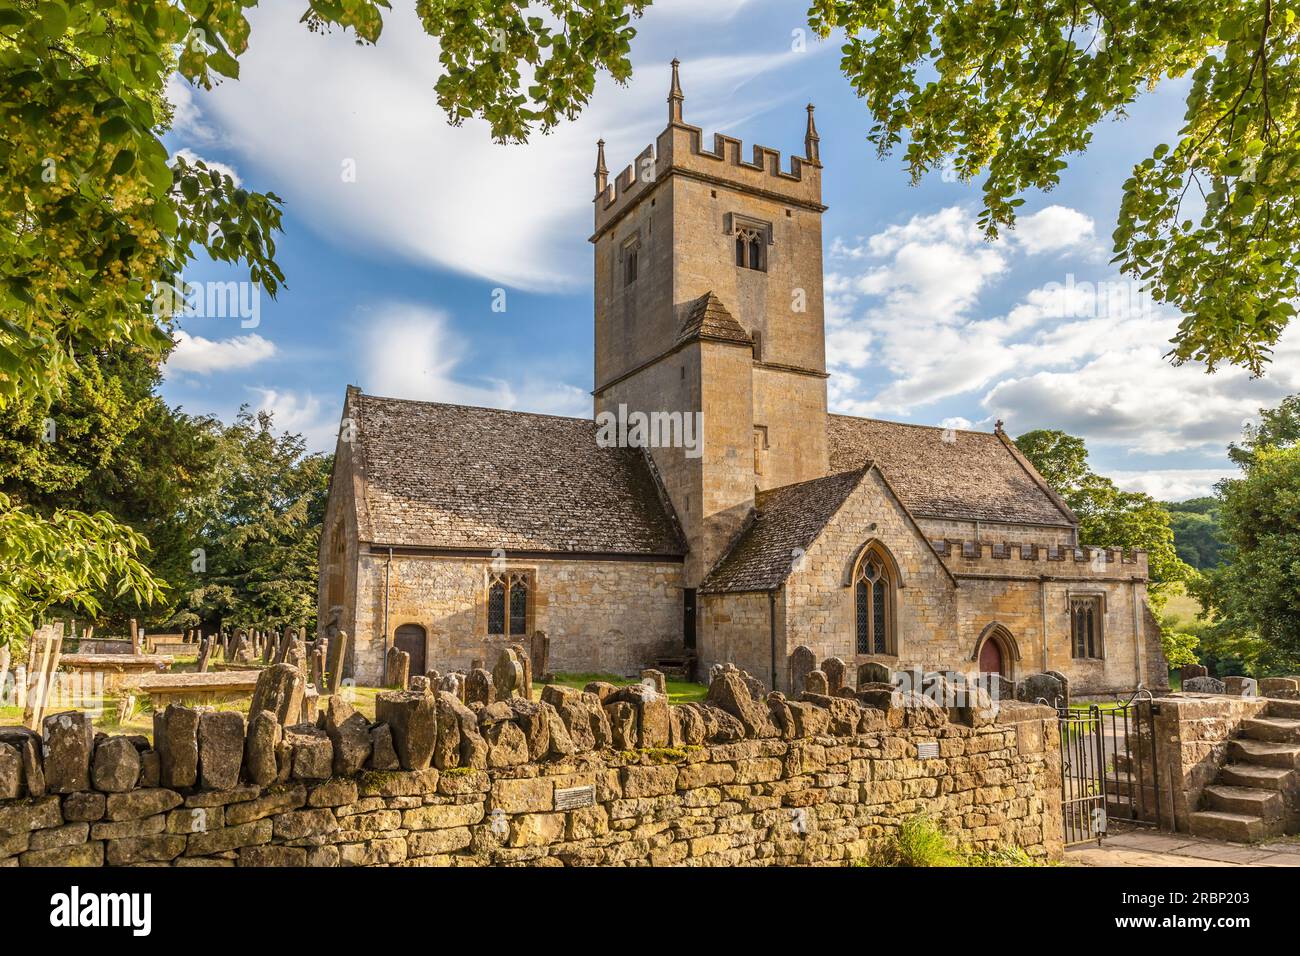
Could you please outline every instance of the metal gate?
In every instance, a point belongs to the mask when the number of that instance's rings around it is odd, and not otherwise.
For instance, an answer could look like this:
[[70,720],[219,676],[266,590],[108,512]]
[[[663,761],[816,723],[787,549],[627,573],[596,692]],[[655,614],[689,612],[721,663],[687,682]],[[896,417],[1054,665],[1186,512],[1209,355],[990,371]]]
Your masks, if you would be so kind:
[[1131,825],[1162,828],[1164,820],[1160,799],[1158,762],[1154,759],[1154,706],[1149,692],[1141,689],[1126,701],[1070,707],[1059,711],[1063,828],[1066,847],[1105,838],[1108,822],[1121,820]]

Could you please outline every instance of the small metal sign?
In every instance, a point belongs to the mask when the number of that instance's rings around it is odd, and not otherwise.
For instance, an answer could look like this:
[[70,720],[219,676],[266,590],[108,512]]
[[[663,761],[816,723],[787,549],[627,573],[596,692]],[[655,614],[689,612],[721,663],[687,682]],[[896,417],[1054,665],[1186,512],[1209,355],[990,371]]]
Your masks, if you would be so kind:
[[939,749],[939,745],[937,741],[930,741],[926,742],[919,742],[917,745],[917,755],[918,759],[931,759],[940,757]]
[[555,793],[555,804],[556,810],[564,811],[593,806],[595,802],[595,789],[593,785],[568,788],[556,788]]

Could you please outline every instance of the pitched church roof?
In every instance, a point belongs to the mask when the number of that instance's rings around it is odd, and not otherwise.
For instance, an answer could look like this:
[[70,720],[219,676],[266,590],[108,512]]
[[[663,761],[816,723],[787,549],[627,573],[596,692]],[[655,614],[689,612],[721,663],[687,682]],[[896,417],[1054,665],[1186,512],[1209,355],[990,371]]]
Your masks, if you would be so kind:
[[677,556],[685,553],[684,543],[641,449],[598,447],[595,421],[460,405],[383,398],[352,391],[350,398],[368,529],[362,527],[362,539],[378,545],[481,550],[579,552]]
[[906,506],[915,516],[1067,526],[1078,522],[1075,516],[1001,432],[990,433],[953,430],[832,414],[828,415],[827,434],[830,469],[836,473],[874,460]]
[[701,296],[692,304],[677,338],[676,345],[697,339],[705,339],[751,345],[753,341],[751,337],[730,313],[715,293],[709,292]]
[[808,548],[862,479],[867,466],[761,492],[757,495],[752,523],[742,532],[730,550],[714,568],[704,583],[703,590],[707,592],[732,592],[772,590],[782,585],[789,575],[799,554]]

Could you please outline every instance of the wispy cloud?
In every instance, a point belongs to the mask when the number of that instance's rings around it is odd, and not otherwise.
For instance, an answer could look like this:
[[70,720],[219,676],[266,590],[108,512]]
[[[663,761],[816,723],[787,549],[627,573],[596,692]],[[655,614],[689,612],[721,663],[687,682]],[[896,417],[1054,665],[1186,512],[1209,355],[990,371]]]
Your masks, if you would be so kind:
[[190,334],[182,330],[178,330],[173,334],[177,345],[168,358],[164,369],[169,373],[186,372],[200,375],[246,369],[273,357],[277,351],[274,343],[255,333],[237,336],[221,340],[214,340]]
[[[353,244],[532,291],[576,289],[590,277],[586,251],[553,241],[553,236],[579,234],[590,225],[596,138],[605,137],[611,168],[630,162],[665,122],[666,65],[638,63],[636,73],[647,78],[625,89],[605,78],[582,116],[523,146],[493,145],[485,123],[471,120],[459,128],[450,126],[430,92],[439,74],[436,43],[424,34],[410,10],[396,9],[387,15],[383,38],[376,49],[359,46],[341,32],[317,36],[304,29],[293,11],[277,6],[253,13],[255,44],[241,60],[241,79],[190,99],[181,130],[214,127],[242,162],[271,173],[271,185],[324,234]],[[762,111],[771,105],[746,85],[748,80],[796,61],[798,54],[722,55],[684,62],[689,121],[706,126]],[[715,11],[723,20],[742,4]],[[695,20],[703,19],[704,5],[695,4]]]

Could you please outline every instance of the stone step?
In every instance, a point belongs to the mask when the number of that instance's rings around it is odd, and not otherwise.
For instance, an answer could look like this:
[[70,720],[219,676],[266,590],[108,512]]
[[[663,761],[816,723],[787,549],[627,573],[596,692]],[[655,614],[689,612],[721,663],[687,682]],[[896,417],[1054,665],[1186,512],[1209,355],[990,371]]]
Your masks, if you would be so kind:
[[1265,820],[1279,819],[1285,812],[1285,803],[1281,793],[1275,790],[1220,784],[1208,785],[1203,792],[1202,804],[1207,809],[1251,816],[1257,816]]
[[1300,741],[1300,720],[1295,719],[1269,716],[1244,719],[1242,723],[1243,736],[1252,740],[1270,742],[1291,743]]
[[1288,743],[1278,743],[1241,739],[1235,739],[1230,742],[1229,754],[1235,760],[1245,762],[1289,769],[1300,767],[1300,744]]
[[1282,835],[1282,821],[1267,822],[1258,816],[1214,810],[1204,810],[1192,813],[1189,818],[1190,830],[1193,835],[1235,842],[1254,842],[1270,836]]
[[1269,699],[1266,711],[1267,716],[1290,719],[1300,719],[1300,701],[1294,700]]
[[1230,763],[1224,765],[1220,772],[1219,781],[1225,785],[1281,791],[1296,777],[1294,771],[1284,768],[1267,766],[1250,763]]

